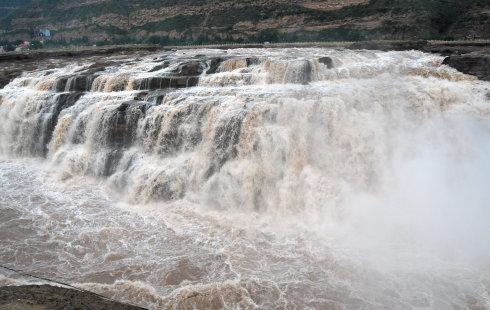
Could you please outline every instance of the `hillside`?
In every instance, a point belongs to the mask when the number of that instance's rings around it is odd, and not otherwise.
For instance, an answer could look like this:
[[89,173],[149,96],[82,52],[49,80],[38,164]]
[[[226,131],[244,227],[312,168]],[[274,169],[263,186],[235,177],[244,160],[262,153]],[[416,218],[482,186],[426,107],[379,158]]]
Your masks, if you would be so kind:
[[33,0],[29,6],[17,9],[2,20],[2,28],[8,31],[3,40],[31,39],[34,29],[46,28],[52,30],[53,36],[52,44],[137,43],[143,42],[164,44],[183,43],[282,41],[338,40],[398,39],[443,39],[486,38],[490,32],[490,5],[488,0],[330,0],[323,1],[307,0],[258,0],[254,1],[210,0],[135,0],[81,0],[76,2],[69,0]]
[[17,9],[22,6],[28,4],[32,0],[0,0],[0,18],[2,18],[8,15],[16,9]]

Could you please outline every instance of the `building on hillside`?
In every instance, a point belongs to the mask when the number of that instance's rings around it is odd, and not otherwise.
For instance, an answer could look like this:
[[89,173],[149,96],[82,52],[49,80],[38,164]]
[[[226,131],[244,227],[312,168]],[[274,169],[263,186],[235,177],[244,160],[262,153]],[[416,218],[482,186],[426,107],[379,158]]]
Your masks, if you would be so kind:
[[48,39],[51,38],[51,31],[48,29],[40,29],[38,32],[38,36],[44,38]]

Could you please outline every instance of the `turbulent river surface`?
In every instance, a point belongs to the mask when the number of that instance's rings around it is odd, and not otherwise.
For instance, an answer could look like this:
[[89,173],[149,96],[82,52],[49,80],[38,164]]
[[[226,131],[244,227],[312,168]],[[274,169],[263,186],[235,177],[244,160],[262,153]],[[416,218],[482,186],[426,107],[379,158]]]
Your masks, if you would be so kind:
[[[119,300],[149,308],[216,309],[490,309],[490,85],[442,65],[443,57],[415,51],[397,52],[310,49],[256,49],[173,51],[149,55],[52,61],[14,80],[0,92],[0,264],[64,282]],[[0,272],[0,285],[18,285],[36,281],[5,271]]]

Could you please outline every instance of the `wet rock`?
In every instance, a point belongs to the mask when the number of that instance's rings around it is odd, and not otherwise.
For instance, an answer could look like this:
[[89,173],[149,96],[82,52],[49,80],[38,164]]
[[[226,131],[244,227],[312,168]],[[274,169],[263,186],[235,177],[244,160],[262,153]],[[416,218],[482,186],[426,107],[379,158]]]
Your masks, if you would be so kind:
[[259,58],[255,57],[248,57],[247,56],[246,61],[247,66],[258,65],[260,62]]
[[73,77],[69,79],[67,85],[68,91],[72,91],[81,92],[90,90],[94,79],[94,76],[88,76],[82,75],[84,76],[79,76]]
[[305,85],[312,81],[312,67],[310,62],[308,61],[306,61],[304,65],[302,79],[301,83],[304,85]]
[[116,64],[116,62],[111,62],[107,61],[109,62],[96,62],[88,67],[79,71],[79,72],[76,73],[83,75],[92,75],[101,72],[105,71],[106,67],[112,65]]
[[197,77],[175,76],[177,77],[171,76],[165,77],[156,77],[146,78],[134,81],[134,89],[141,90],[150,90],[150,91],[167,89],[172,88],[181,88],[192,87],[198,85],[199,78]]
[[282,84],[286,83],[297,84],[301,84],[305,85],[311,82],[312,76],[312,67],[310,61],[306,60],[296,60],[291,62],[279,61],[267,61],[264,66],[268,73],[268,82],[274,84]]
[[206,72],[206,74],[212,74],[216,73],[219,67],[224,60],[223,58],[214,58],[210,60],[208,65],[208,69]]
[[148,106],[153,106],[160,105],[163,101],[168,92],[167,90],[160,90],[162,91],[145,92],[144,95],[140,95],[140,98],[134,100],[143,100],[147,102]]
[[81,92],[90,91],[94,80],[96,76],[90,75],[76,75],[74,76],[70,76],[62,77],[57,79],[54,85],[54,90],[58,92],[63,92],[67,91],[72,92]]
[[214,144],[216,153],[216,157],[220,166],[221,166],[228,160],[236,157],[237,153],[236,145],[238,144],[241,131],[242,123],[245,116],[245,112],[242,112],[227,119],[223,119],[218,125],[215,132],[214,140]]
[[179,88],[192,87],[197,85],[198,83],[198,77],[179,77],[175,78],[172,78],[171,83],[171,87],[175,88]]
[[153,72],[158,71],[164,69],[168,67],[170,63],[169,61],[164,61],[163,63],[158,65],[154,67],[150,70],[149,71],[149,72]]
[[146,99],[145,98],[148,96],[148,92],[142,92],[140,93],[139,93],[134,96],[134,100],[142,101]]
[[54,85],[54,91],[60,92],[64,92],[65,91],[68,79],[67,77],[64,77],[56,79],[56,81]]
[[150,90],[150,91],[154,90],[170,88],[171,78],[167,77],[151,77],[149,78],[144,78],[139,80],[135,80],[134,83],[134,88],[138,90]]
[[202,63],[198,61],[191,61],[182,64],[178,66],[178,68],[173,71],[173,73],[179,76],[191,76],[200,75],[204,70],[205,65]]
[[482,80],[490,81],[490,55],[481,53],[469,53],[471,54],[456,55],[450,56],[444,59],[443,63],[452,67],[463,73],[472,75],[477,77]]
[[48,145],[52,138],[53,133],[58,121],[59,116],[61,111],[74,105],[82,95],[81,93],[66,93],[58,95],[55,99],[55,102],[53,106],[49,105],[43,105],[41,112],[45,116],[39,118],[39,122],[37,126],[37,129],[39,133],[37,141],[33,146],[31,153],[37,155],[45,157],[48,152]]
[[202,140],[202,135],[201,128],[203,119],[211,107],[212,106],[205,106],[195,103],[184,106],[176,113],[165,115],[159,124],[154,124],[158,126],[158,128],[156,132],[161,133],[161,123],[165,122],[169,123],[167,131],[162,134],[155,146],[158,150],[158,154],[173,154],[182,151],[189,151],[199,144]]
[[[116,149],[108,152],[105,161],[102,173],[103,176],[108,177],[115,173],[118,165],[123,155],[123,151],[120,149]],[[98,171],[95,171],[94,174],[97,175]]]
[[318,59],[318,62],[327,66],[328,69],[332,69],[334,67],[333,62],[333,60],[329,57],[322,57]]
[[198,85],[199,79],[198,77],[190,77],[189,79],[188,77],[186,84],[187,82],[186,87],[193,87]]
[[109,150],[104,159],[105,161],[102,175],[109,176],[115,172],[125,150],[133,145],[136,135],[137,128],[139,120],[144,117],[147,109],[146,103],[139,101],[129,101],[121,104],[113,111],[108,111],[107,114],[102,116],[103,121],[100,124],[101,127],[99,131],[102,133],[101,139],[97,140],[98,148]]
[[185,189],[175,184],[175,180],[173,180],[171,176],[161,175],[158,179],[159,183],[154,186],[151,191],[151,197],[154,199],[167,201],[179,199],[183,198],[185,193]]
[[245,118],[246,112],[242,111],[235,115],[222,119],[216,126],[213,142],[213,156],[214,162],[211,163],[205,177],[209,177],[221,169],[222,166],[228,161],[235,158],[238,154],[237,145],[239,141],[242,127],[243,119]]
[[239,69],[245,68],[249,66],[254,64],[258,64],[259,61],[258,58],[254,58],[248,57],[250,58],[234,58],[226,60],[223,61],[220,65],[220,71],[228,72],[233,71]]
[[38,61],[42,59],[78,58],[82,57],[111,55],[131,53],[138,53],[153,52],[161,49],[160,45],[151,45],[140,44],[136,45],[123,45],[113,46],[91,47],[86,47],[73,50],[60,49],[50,50],[45,50],[43,49],[36,51],[9,53],[0,54],[0,62],[23,61]]
[[22,70],[16,69],[6,69],[0,71],[0,88],[2,88],[4,87],[12,81],[12,80],[16,78],[22,74]]
[[171,81],[171,87],[178,88],[183,88],[187,87],[187,83],[188,79],[187,77],[178,77],[176,78],[172,78]]
[[140,101],[129,101],[121,104],[109,117],[109,120],[104,124],[109,127],[104,130],[107,132],[107,139],[106,146],[117,149],[123,148],[131,146],[135,137],[138,121],[145,115],[147,107],[145,103]]

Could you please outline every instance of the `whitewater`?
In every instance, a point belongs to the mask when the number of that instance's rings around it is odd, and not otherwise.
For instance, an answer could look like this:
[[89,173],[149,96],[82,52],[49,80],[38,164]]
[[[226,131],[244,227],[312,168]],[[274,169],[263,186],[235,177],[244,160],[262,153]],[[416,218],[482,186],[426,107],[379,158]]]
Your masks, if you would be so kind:
[[[180,50],[133,56],[128,55],[52,61],[22,75],[0,90],[0,264],[71,284],[123,302],[156,309],[490,309],[490,84],[441,64],[445,57],[416,51],[375,51],[314,48],[284,48],[280,49]],[[41,282],[6,271],[0,271],[0,286]]]

